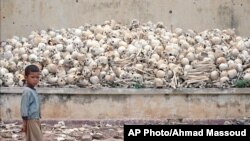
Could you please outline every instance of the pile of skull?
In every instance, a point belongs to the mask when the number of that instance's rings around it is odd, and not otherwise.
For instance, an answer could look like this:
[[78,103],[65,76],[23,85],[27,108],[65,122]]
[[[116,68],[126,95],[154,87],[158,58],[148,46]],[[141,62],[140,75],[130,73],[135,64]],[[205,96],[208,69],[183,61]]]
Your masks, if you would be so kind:
[[86,24],[77,28],[52,29],[37,31],[32,31],[28,38],[15,36],[10,39],[1,42],[0,53],[0,86],[22,86],[24,77],[24,68],[30,64],[35,64],[40,68],[41,72],[39,87],[75,87],[88,88],[107,87],[140,88],[170,88],[193,87],[197,88],[222,87],[234,87],[237,80],[250,80],[250,58],[249,54],[250,44],[250,39],[239,36],[237,36],[234,29],[227,29],[223,30],[217,29],[205,30],[199,33],[190,29],[185,31],[181,28],[169,29],[160,22],[155,24],[151,22],[144,23],[134,20],[128,25],[123,25],[113,20],[111,20],[99,25]]

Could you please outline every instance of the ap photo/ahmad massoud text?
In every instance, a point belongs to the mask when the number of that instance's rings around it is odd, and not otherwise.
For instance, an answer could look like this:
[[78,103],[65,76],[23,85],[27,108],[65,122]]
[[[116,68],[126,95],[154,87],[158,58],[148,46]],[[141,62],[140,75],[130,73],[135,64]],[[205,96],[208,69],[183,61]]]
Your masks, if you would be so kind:
[[151,139],[161,139],[159,138],[165,139],[169,137],[246,137],[250,136],[250,125],[124,125],[124,138],[125,140],[142,139],[150,138]]

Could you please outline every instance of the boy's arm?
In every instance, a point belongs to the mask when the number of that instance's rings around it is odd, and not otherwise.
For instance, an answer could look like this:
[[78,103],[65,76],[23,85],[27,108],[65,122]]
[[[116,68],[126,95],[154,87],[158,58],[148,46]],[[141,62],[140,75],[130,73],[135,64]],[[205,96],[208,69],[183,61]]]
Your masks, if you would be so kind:
[[27,120],[28,118],[28,112],[29,100],[29,96],[28,92],[24,92],[22,96],[21,105],[21,115],[23,120]]
[[24,91],[22,95],[21,104],[21,114],[23,121],[22,131],[25,132],[27,131],[27,125],[28,115],[29,97],[29,93],[28,91]]

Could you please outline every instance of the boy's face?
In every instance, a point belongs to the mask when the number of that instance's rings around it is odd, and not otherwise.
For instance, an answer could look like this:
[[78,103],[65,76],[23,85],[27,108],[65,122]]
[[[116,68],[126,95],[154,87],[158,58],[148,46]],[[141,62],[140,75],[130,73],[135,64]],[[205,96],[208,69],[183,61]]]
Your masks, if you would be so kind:
[[30,86],[34,87],[38,84],[40,76],[40,73],[38,72],[30,72],[29,75],[25,76],[25,79],[28,86]]

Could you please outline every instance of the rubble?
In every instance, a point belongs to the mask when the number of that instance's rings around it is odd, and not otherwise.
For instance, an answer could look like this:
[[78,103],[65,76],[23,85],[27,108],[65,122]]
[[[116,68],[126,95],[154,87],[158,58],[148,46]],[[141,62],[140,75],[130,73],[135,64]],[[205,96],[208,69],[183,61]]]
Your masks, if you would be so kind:
[[[122,141],[124,137],[123,132],[123,126],[126,125],[172,125],[212,125],[250,125],[250,118],[245,118],[243,119],[217,119],[203,120],[181,119],[155,120],[125,120],[117,121],[119,120],[108,121],[108,124],[103,124],[103,122],[89,122],[89,124],[79,124],[77,121],[77,124],[70,121],[56,121],[58,122],[53,124],[48,121],[42,121],[42,128],[43,136],[45,141]],[[1,121],[0,124],[0,141],[15,141],[22,140],[26,137],[22,131],[21,133],[21,122],[5,122]]]

